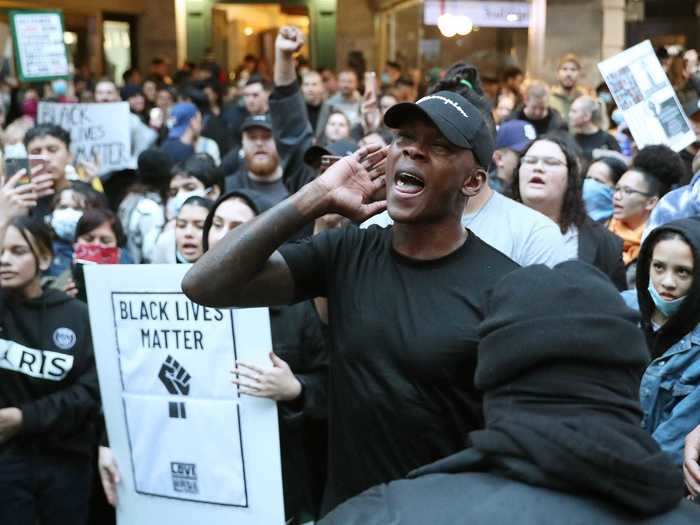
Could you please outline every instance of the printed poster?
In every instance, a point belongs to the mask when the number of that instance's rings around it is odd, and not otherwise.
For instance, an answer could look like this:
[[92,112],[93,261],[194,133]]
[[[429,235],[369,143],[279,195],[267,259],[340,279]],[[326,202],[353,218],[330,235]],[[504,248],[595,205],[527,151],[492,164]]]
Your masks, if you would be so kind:
[[94,347],[109,440],[118,461],[123,480],[119,487],[118,524],[143,525],[159,522],[175,525],[192,523],[252,525],[284,523],[284,515],[276,405],[273,401],[242,396],[231,382],[230,372],[236,358],[262,367],[270,367],[267,356],[271,348],[268,309],[211,309],[191,302],[181,291],[180,283],[189,265],[89,265],[85,270]]
[[628,49],[598,64],[599,69],[616,103],[621,111],[639,149],[648,145],[665,144],[678,153],[697,139],[689,121],[662,67],[655,54],[651,43],[647,40]]

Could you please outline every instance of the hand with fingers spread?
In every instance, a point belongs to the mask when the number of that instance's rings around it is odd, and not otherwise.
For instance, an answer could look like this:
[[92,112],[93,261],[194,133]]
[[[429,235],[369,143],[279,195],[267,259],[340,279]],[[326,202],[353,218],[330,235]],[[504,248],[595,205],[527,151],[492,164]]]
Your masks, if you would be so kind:
[[318,177],[314,183],[321,186],[327,200],[327,212],[340,214],[354,221],[361,222],[386,209],[386,200],[375,201],[375,196],[385,185],[385,161],[388,149],[375,145],[370,145],[356,151],[354,154],[344,157],[334,164]]
[[261,397],[279,401],[290,401],[295,399],[302,393],[302,386],[291,370],[288,364],[271,351],[269,355],[273,368],[265,370],[258,367],[237,361],[236,366],[232,371],[233,376],[232,383],[238,385],[241,393],[256,397]]
[[5,183],[0,190],[0,224],[6,224],[14,218],[28,214],[30,209],[36,206],[37,202],[38,196],[34,182],[27,184],[19,185],[19,182],[26,174],[25,170],[20,170]]
[[700,424],[685,438],[684,458],[683,469],[685,483],[688,490],[693,497],[697,497],[700,493]]

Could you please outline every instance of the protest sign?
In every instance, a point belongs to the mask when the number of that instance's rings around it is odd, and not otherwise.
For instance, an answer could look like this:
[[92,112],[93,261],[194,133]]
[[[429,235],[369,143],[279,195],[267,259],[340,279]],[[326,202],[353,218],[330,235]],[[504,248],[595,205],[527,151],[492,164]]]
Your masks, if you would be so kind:
[[10,19],[14,45],[18,68],[18,76],[22,82],[38,82],[61,78],[67,78],[70,74],[70,69],[66,47],[64,42],[63,17],[61,11],[10,11]]
[[74,156],[74,161],[77,166],[83,161],[98,162],[100,166],[100,174],[127,168],[135,168],[131,164],[130,110],[127,102],[75,104],[40,102],[38,110],[38,122],[56,124],[69,131],[71,135],[71,150]]
[[284,523],[284,516],[276,402],[241,395],[231,381],[230,371],[236,359],[268,369],[271,343],[267,309],[232,310],[208,308],[192,303],[181,291],[180,283],[189,265],[166,265],[132,266],[91,265],[85,268],[91,324],[104,413],[110,442],[122,475],[117,513],[118,524],[144,525],[156,522],[175,525],[195,523],[252,525]]
[[620,109],[639,149],[647,145],[664,144],[676,151],[680,151],[695,141],[695,134],[684,111],[677,98],[675,92],[655,54],[651,43],[647,40],[624,51],[598,64],[599,69],[616,103]]

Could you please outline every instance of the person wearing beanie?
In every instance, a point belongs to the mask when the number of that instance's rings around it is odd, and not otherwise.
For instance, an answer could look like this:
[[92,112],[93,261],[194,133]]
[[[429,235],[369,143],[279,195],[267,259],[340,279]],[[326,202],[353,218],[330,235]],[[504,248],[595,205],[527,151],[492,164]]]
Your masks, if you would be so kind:
[[480,342],[474,383],[484,394],[485,429],[471,432],[466,449],[412,472],[408,479],[377,486],[344,503],[318,525],[452,525],[456,523],[542,525],[573,523],[602,525],[644,523],[650,525],[698,523],[700,510],[685,500],[681,472],[640,425],[642,413],[637,398],[641,375],[650,358],[635,316],[602,272],[580,261],[568,261],[551,269],[538,265],[516,270],[500,280],[486,297],[485,318],[479,327]]
[[642,245],[639,258],[636,291],[624,292],[625,299],[630,306],[639,310],[642,318],[641,322],[653,359],[643,376],[640,391],[640,399],[644,413],[643,426],[672,458],[678,466],[682,465],[684,439],[700,421],[700,218],[691,218],[671,222],[652,231]]
[[165,223],[165,205],[167,192],[171,174],[171,163],[169,158],[164,152],[154,149],[149,149],[140,154],[138,160],[138,181],[130,187],[125,198],[121,202],[118,209],[118,216],[123,226],[128,240],[127,249],[132,259],[137,263],[150,262],[155,242]]

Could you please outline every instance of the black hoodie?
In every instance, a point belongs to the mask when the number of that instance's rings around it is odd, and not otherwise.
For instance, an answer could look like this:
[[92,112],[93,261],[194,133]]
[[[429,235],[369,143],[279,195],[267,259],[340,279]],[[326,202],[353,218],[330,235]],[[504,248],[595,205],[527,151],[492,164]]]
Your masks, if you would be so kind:
[[[648,236],[641,247],[637,266],[636,285],[642,324],[653,359],[660,356],[673,345],[693,330],[700,322],[700,218],[689,218],[670,222],[654,229]],[[690,245],[693,253],[694,265],[694,278],[691,289],[682,305],[680,310],[667,321],[660,330],[655,332],[652,326],[651,317],[656,309],[648,289],[650,274],[650,265],[653,253],[653,248],[660,235],[668,232],[674,232],[680,234]]]
[[59,454],[64,457],[68,453],[81,456],[91,456],[95,441],[95,421],[100,405],[100,395],[94,360],[87,306],[59,291],[47,287],[39,299],[21,300],[6,290],[0,289],[0,408],[17,407],[22,411],[23,421],[20,433],[0,448],[0,454]]

